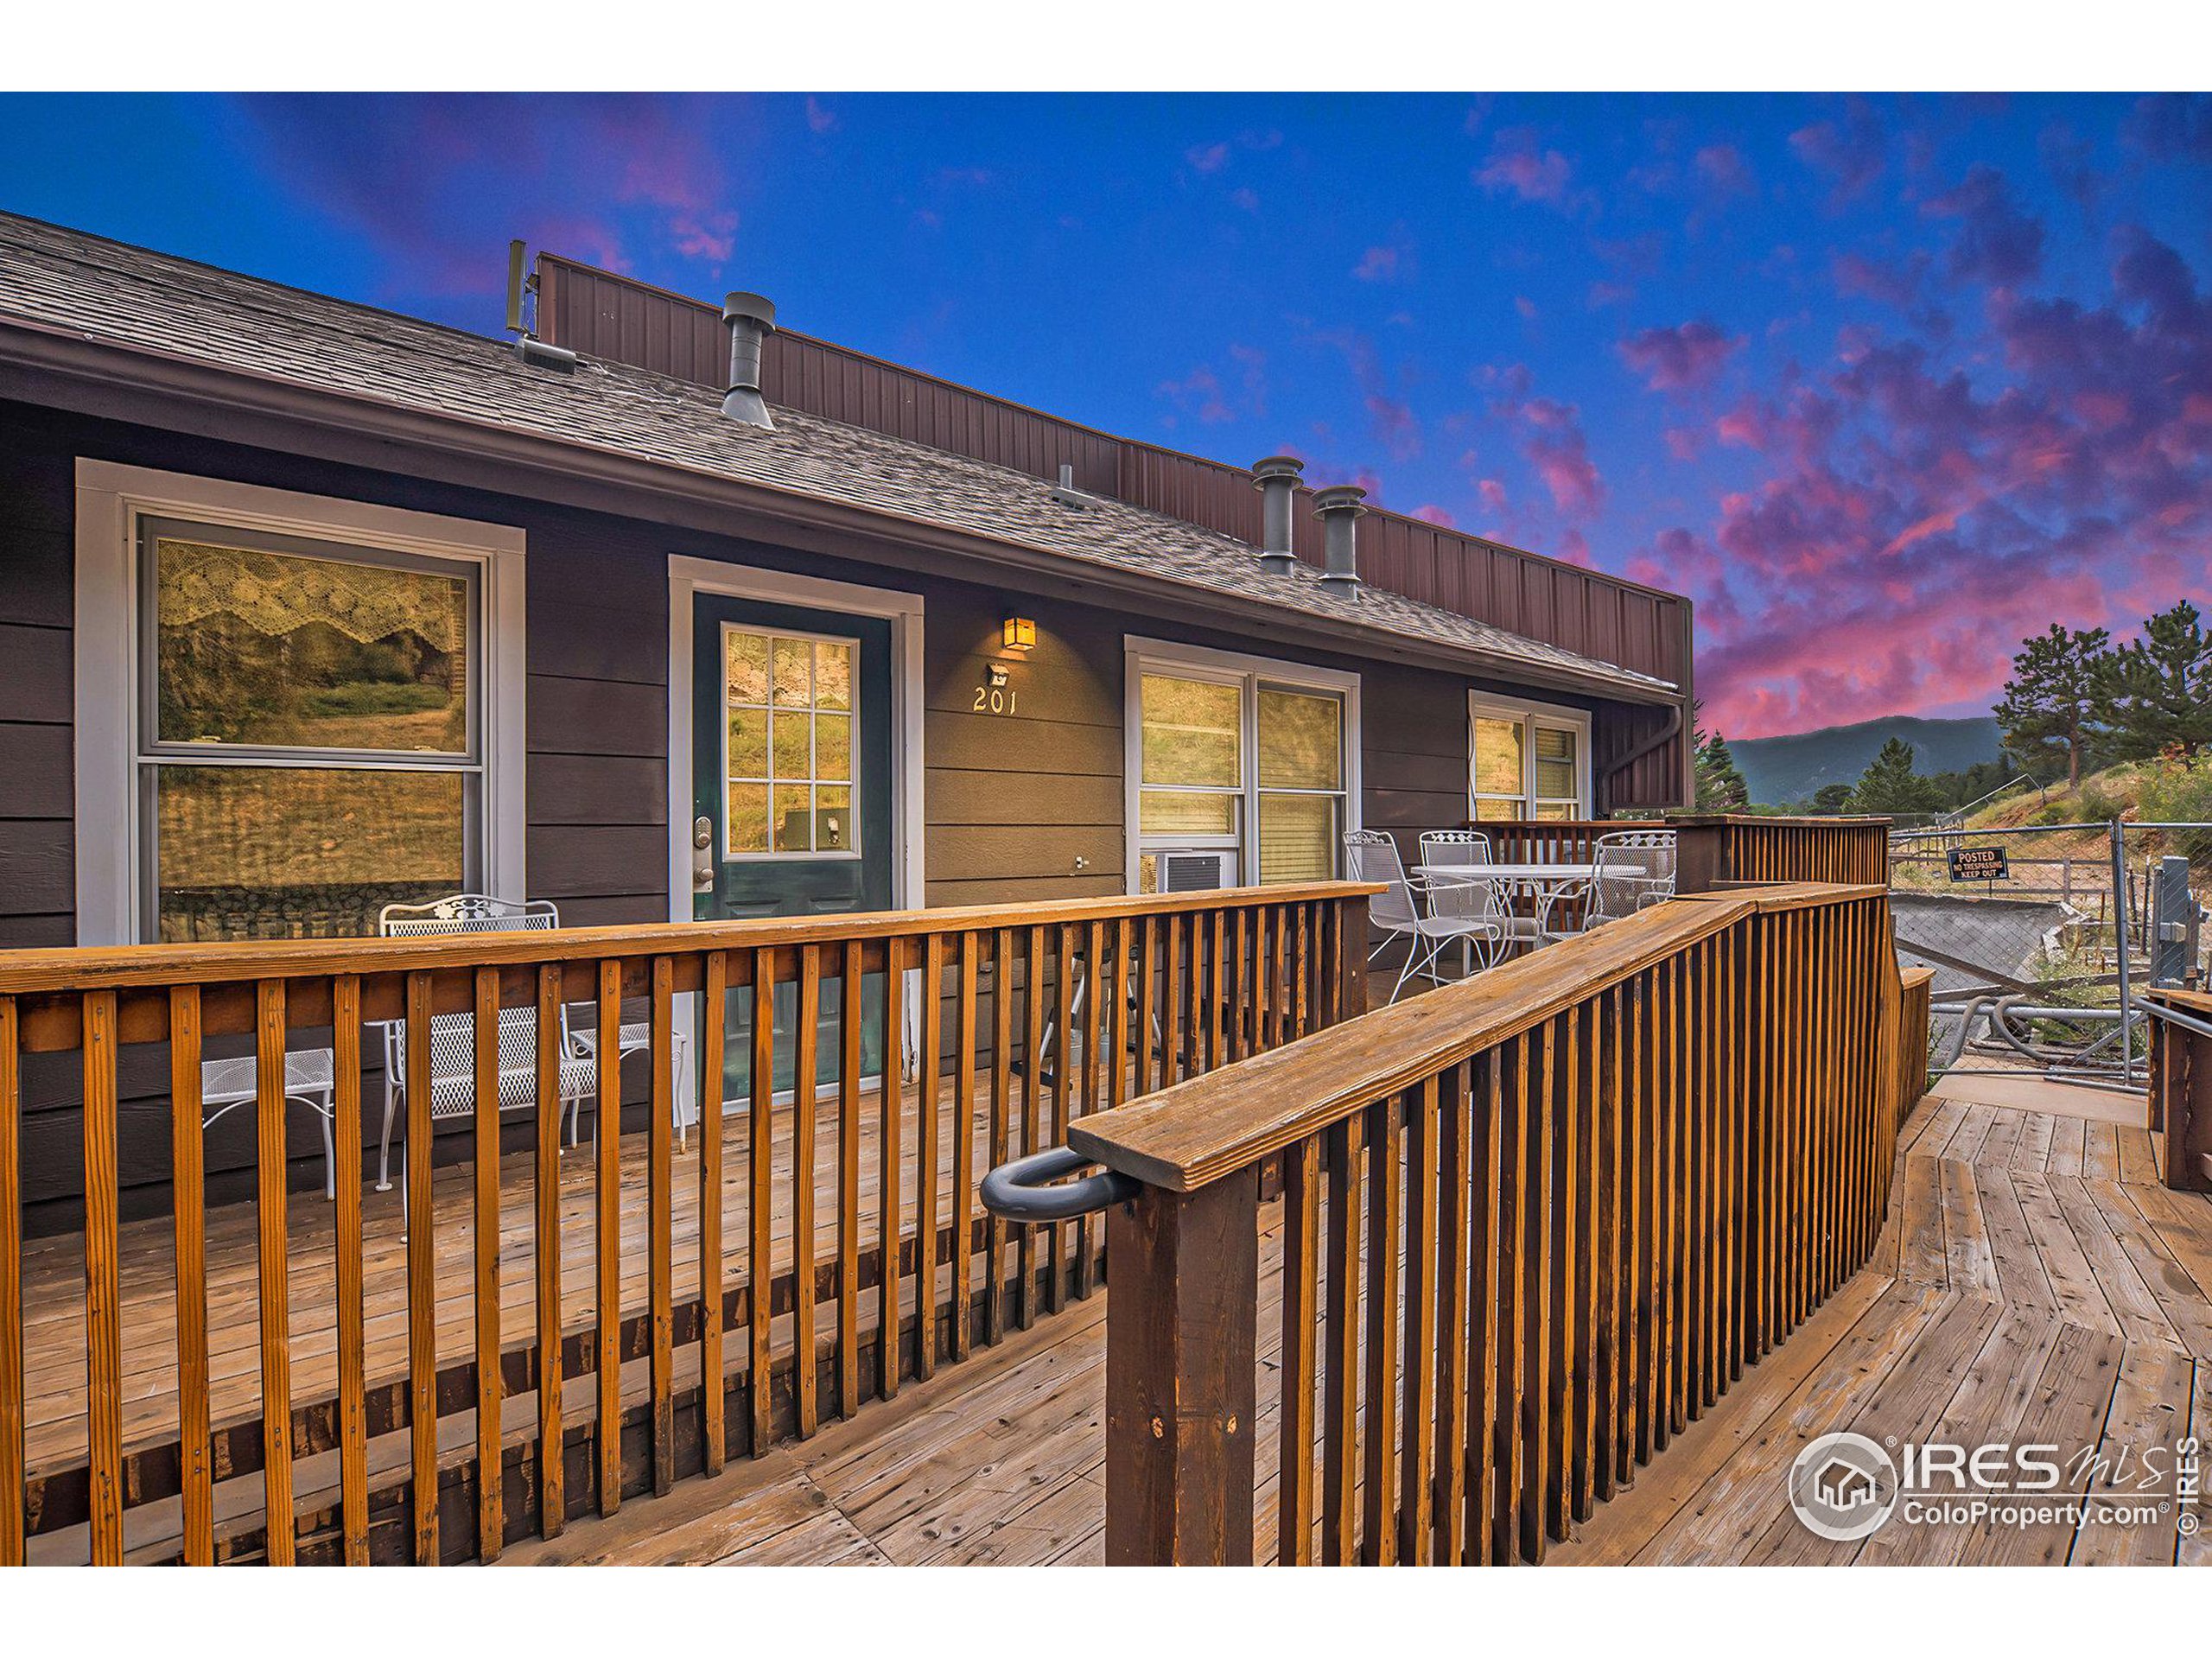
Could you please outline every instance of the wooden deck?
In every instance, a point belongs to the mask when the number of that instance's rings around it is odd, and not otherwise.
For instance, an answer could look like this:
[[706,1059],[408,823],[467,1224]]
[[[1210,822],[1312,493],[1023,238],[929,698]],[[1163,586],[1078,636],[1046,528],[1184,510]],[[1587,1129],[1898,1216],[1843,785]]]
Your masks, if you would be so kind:
[[[1825,1543],[1796,1522],[1783,1481],[1798,1449],[1839,1427],[1905,1440],[2047,1441],[2130,1453],[2212,1430],[2212,1202],[2158,1186],[2135,1102],[2027,1081],[1964,1079],[1921,1104],[1904,1130],[1892,1214],[1870,1264],[1550,1556],[1554,1562],[2212,1560],[2203,1540],[2142,1528],[2008,1533],[1892,1526],[1859,1546]],[[813,1435],[602,1519],[575,1520],[558,1540],[510,1547],[510,1562],[1085,1563],[1103,1558],[1105,1297],[1093,1297]],[[81,1243],[66,1236],[26,1248],[28,1452],[35,1473],[85,1455]],[[122,1230],[126,1446],[174,1435],[174,1268],[166,1222]],[[208,1244],[214,1421],[249,1418],[259,1407],[252,1211],[240,1207],[210,1213]],[[289,1284],[295,1398],[334,1385],[332,1211],[315,1193],[291,1201]],[[365,1228],[369,1377],[404,1374],[404,1263],[397,1192],[367,1196]],[[440,1362],[471,1352],[472,1229],[466,1168],[436,1182]],[[502,1307],[510,1330],[530,1327],[534,1282],[530,1155],[503,1165]],[[588,1150],[563,1161],[565,1324],[590,1329],[591,1169]],[[645,1306],[643,1135],[625,1145],[623,1306]],[[678,1155],[674,1223],[679,1299],[694,1281],[697,1221],[696,1152]],[[1261,1400],[1269,1402],[1280,1333],[1273,1224],[1262,1239]],[[747,1238],[743,1112],[728,1116],[724,1239]],[[159,1554],[175,1533],[173,1503],[130,1512],[132,1553]],[[817,1257],[836,1254],[835,1159],[817,1169]],[[790,1202],[792,1120],[779,1113],[775,1192]],[[34,1559],[83,1560],[81,1529],[41,1539]],[[1256,1554],[1273,1557],[1273,1476],[1258,1495]],[[1276,1467],[1274,1411],[1262,1406],[1256,1466]],[[974,1168],[988,1168],[988,1090],[978,1090]],[[873,1100],[861,1111],[863,1180],[876,1166]],[[311,1459],[301,1467],[302,1503],[333,1478]],[[251,1475],[216,1489],[245,1509],[259,1495]],[[820,1105],[816,1147],[836,1146],[834,1098]],[[441,1422],[461,1456],[472,1433],[467,1417]],[[401,1436],[371,1445],[373,1463],[404,1458]],[[787,1210],[775,1227],[780,1267],[791,1252]],[[914,1148],[900,1148],[910,1192]],[[951,1211],[946,1173],[938,1215]]]
[[[2119,1096],[2038,1084],[1960,1078],[1955,1096],[1927,1098],[1906,1126],[1892,1214],[1874,1260],[1772,1355],[1551,1558],[1561,1563],[2212,1564],[2204,1535],[2178,1536],[2171,1510],[2163,1526],[2050,1526],[2025,1530],[1891,1522],[1862,1543],[1826,1542],[1797,1522],[1786,1503],[1784,1477],[1800,1448],[1821,1433],[1848,1428],[1880,1440],[2038,1443],[2097,1450],[2120,1484],[2094,1477],[2089,1492],[2126,1493],[2147,1449],[2212,1433],[2212,1202],[2157,1185],[2147,1131],[2113,1119],[2141,1109]],[[1967,1098],[2001,1094],[2036,1108]]]
[[[24,1248],[26,1461],[32,1476],[83,1459],[86,1450],[82,1235],[30,1240]],[[124,1444],[126,1452],[176,1435],[175,1256],[170,1224],[165,1217],[126,1224],[120,1232]],[[255,1217],[250,1205],[210,1210],[207,1234],[211,1416],[217,1426],[256,1416],[260,1402]],[[316,1192],[292,1194],[288,1208],[289,1353],[294,1400],[326,1396],[336,1388],[334,1207]],[[397,1176],[391,1192],[363,1194],[366,1374],[371,1384],[406,1376],[406,1261]],[[453,1363],[474,1351],[472,1173],[467,1166],[439,1169],[434,1185],[438,1363]],[[502,1329],[518,1336],[534,1327],[535,1273],[533,1154],[525,1150],[502,1158],[500,1271]],[[561,1159],[563,1331],[594,1328],[592,1148],[588,1139]],[[626,1317],[648,1306],[645,1224],[647,1136],[634,1131],[624,1136],[621,1197],[621,1306]],[[696,1137],[674,1160],[672,1225],[675,1298],[696,1295],[700,1205]],[[732,1274],[742,1274],[747,1236],[747,1116],[741,1104],[726,1114],[722,1234]],[[816,1262],[837,1256],[837,1103],[833,1091],[817,1105],[815,1188]],[[792,1261],[793,1112],[787,1105],[776,1112],[774,1271],[787,1272]],[[875,1244],[878,1114],[872,1088],[860,1097],[860,1249]],[[126,1526],[133,1554],[156,1554],[175,1535],[175,1501],[130,1510]],[[952,1084],[944,1085],[937,1215],[950,1217]],[[257,1510],[259,1480],[253,1477],[217,1485],[219,1514]],[[36,1541],[34,1560],[83,1560],[81,1527]],[[976,1091],[973,1169],[988,1170],[988,1077]],[[901,1154],[902,1191],[914,1193],[918,1113],[907,1112]],[[404,1433],[372,1445],[372,1465],[404,1461]],[[458,1455],[469,1446],[468,1420],[443,1418],[440,1431]],[[592,1416],[593,1395],[571,1384],[570,1418]],[[302,1502],[321,1491],[320,1469],[303,1470]],[[875,1328],[874,1290],[861,1296],[863,1328]],[[527,1421],[529,1400],[509,1402]]]
[[[2110,1464],[2212,1427],[2212,1203],[2154,1185],[2146,1132],[2113,1120],[2130,1108],[2118,1097],[2036,1086],[2037,1109],[1931,1096],[1908,1123],[1892,1214],[1873,1262],[1549,1557],[1554,1563],[2212,1562],[2205,1540],[2154,1527],[2004,1531],[1891,1525],[1860,1544],[1828,1544],[1798,1524],[1786,1503],[1785,1474],[1801,1446],[1833,1428],[1910,1440],[2012,1440],[2097,1447]],[[562,1539],[511,1549],[509,1562],[1082,1564],[1103,1560],[1104,1298],[1096,1298],[847,1423],[605,1521],[575,1522]],[[1273,1553],[1272,1481],[1259,1494],[1258,1555]],[[1260,1322],[1262,1376],[1274,1364],[1274,1309]],[[1257,1466],[1274,1467],[1274,1423],[1262,1412]],[[1263,1287],[1272,1277],[1272,1230],[1262,1244]]]

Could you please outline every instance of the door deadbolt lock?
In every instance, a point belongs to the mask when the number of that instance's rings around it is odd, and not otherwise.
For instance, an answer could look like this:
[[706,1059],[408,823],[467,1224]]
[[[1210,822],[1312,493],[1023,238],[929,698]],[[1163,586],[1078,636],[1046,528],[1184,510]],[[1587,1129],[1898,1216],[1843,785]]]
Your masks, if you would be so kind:
[[711,851],[713,838],[713,824],[710,817],[702,816],[695,818],[693,828],[693,843],[695,849],[693,880],[695,893],[711,893],[715,885],[715,870]]

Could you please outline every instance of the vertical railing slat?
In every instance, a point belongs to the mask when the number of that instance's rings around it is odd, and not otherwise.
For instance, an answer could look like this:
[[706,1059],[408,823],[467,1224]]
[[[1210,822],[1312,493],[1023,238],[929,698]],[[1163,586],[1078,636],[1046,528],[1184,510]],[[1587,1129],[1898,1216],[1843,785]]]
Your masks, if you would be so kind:
[[[981,935],[969,931],[960,935],[954,1114],[951,1213],[954,1228],[952,1265],[953,1360],[965,1360],[970,1352],[974,1242],[976,1024],[979,1016],[977,986]],[[1010,995],[1006,987],[995,987],[995,997]]]
[[810,944],[801,948],[794,1031],[794,1079],[791,1113],[792,1132],[792,1386],[797,1435],[803,1440],[812,1436],[818,1425],[817,1372],[816,1352],[816,1149],[817,1124],[821,963],[821,947]]
[[406,1243],[408,1385],[412,1559],[416,1565],[436,1565],[440,1559],[436,1444],[435,1239],[432,1177],[432,979],[427,971],[414,971],[406,978],[404,1199]]
[[844,943],[842,975],[838,1090],[838,1262],[836,1363],[838,1416],[848,1419],[858,1408],[860,1397],[860,1348],[859,1309],[861,1124],[860,1106],[864,1023],[861,943],[855,938]]
[[[991,1084],[986,1147],[990,1167],[1011,1159],[1017,1108],[1012,1094],[1013,1056],[1017,1040],[1023,1047],[1020,1117],[1025,1122],[1034,1114],[1047,1058],[1041,999],[1045,976],[1044,931],[1033,927],[1025,935],[1023,1019],[1018,1039],[1014,1027],[1014,934],[1009,929],[998,929],[992,937]],[[1009,1245],[1025,1276],[1030,1248],[1030,1230],[1024,1225],[1009,1233],[1008,1225],[992,1217],[985,1223],[983,1325],[986,1343],[998,1342],[1005,1329],[1007,1292],[1004,1283]],[[1064,1046],[1065,1033],[1055,1033]]]
[[290,1387],[289,1271],[285,986],[282,981],[263,980],[256,987],[257,1275],[267,1558],[272,1565],[291,1565],[295,1549]]
[[599,1513],[603,1516],[618,1512],[623,1495],[620,1419],[620,1183],[621,1110],[619,1056],[622,963],[609,958],[599,963],[594,1001],[596,1095],[594,1118],[594,1283],[596,1386],[594,1440],[596,1453]]
[[474,975],[473,1166],[474,1322],[476,1380],[476,1453],[478,1494],[478,1554],[486,1562],[499,1558],[504,1541],[504,1504],[501,1469],[501,1408],[499,1277],[499,995],[498,970],[480,965]]
[[341,1548],[346,1565],[365,1565],[369,1558],[365,1377],[365,1312],[362,1203],[362,1096],[363,1064],[359,977],[351,974],[336,976],[332,986],[334,1082],[333,1128],[336,1188],[334,1316],[337,1326]]
[[[118,1226],[117,995],[111,989],[83,994],[83,1141],[85,1198],[84,1244],[87,1381],[86,1395],[90,1558],[93,1565],[119,1565],[124,1558]],[[284,1496],[289,1516],[289,1464],[283,1461],[281,1433],[270,1466],[283,1465],[272,1478],[271,1525],[272,1560],[276,1534],[274,1497]],[[270,1316],[268,1276],[264,1268],[260,1287],[264,1389],[269,1382],[267,1325]],[[264,1221],[261,1248],[266,1258],[268,1228]]]
[[933,1376],[940,1346],[937,1296],[940,1093],[942,1085],[943,1014],[944,937],[933,931],[925,939],[920,985],[920,1035],[917,1069],[918,1100],[916,1185],[917,1221],[915,1374],[918,1381]]
[[[674,1417],[673,1276],[674,997],[674,958],[658,954],[651,963],[648,1039],[649,1052],[647,1210],[646,1244],[649,1313],[649,1362],[653,1490],[657,1495],[667,1492],[674,1484],[677,1448]],[[619,1067],[619,1057],[608,1057],[607,1065]]]
[[[200,987],[182,984],[169,990],[173,1236],[175,1275],[179,1442],[183,1558],[188,1566],[212,1565],[214,1558],[208,1319],[206,1245]],[[359,1301],[359,1055],[353,1082],[355,1171],[352,1192],[354,1243],[353,1275],[357,1333]],[[343,1217],[346,1189],[341,1164],[339,1183],[341,1212],[338,1256],[341,1387],[344,1381],[346,1242]],[[341,1064],[337,1075],[342,1086],[346,1074]]]
[[[879,1097],[878,1308],[876,1392],[880,1399],[895,1398],[899,1386],[902,1348],[903,1165],[903,1104],[906,1002],[906,940],[893,938],[886,944],[883,1054]],[[925,1300],[918,1296],[918,1312],[925,1309]]]
[[724,1184],[725,1165],[724,1106],[729,954],[717,950],[702,957],[699,1025],[701,1061],[697,1094],[700,1137],[698,1262],[702,1306],[701,1346],[701,1389],[703,1472],[710,1478],[722,1471],[727,1458],[727,1403],[725,1354]]
[[565,1457],[562,1393],[565,1378],[563,1350],[560,1152],[564,1105],[562,1085],[562,971],[556,964],[546,963],[537,969],[534,1014],[533,1068],[535,1106],[533,1266],[537,1351],[537,1453],[541,1535],[550,1540],[563,1531],[566,1517]]
[[1307,1135],[1283,1153],[1284,1171],[1277,1560],[1282,1565],[1309,1565],[1313,1559],[1315,1406],[1321,1179],[1319,1138]]
[[773,1094],[775,954],[772,949],[757,949],[752,953],[752,1020],[747,1133],[747,1289],[748,1313],[747,1379],[750,1456],[757,1458],[767,1452],[770,1436],[772,1392],[771,1339],[773,1302]]

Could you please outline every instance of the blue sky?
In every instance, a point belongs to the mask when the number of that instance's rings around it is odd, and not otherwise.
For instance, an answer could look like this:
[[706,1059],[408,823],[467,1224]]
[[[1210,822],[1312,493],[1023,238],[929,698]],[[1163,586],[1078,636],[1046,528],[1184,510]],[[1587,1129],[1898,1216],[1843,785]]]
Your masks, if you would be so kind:
[[1885,714],[1984,712],[2021,637],[2056,620],[2132,632],[2147,611],[2212,590],[2212,99],[2114,97],[984,96],[823,94],[721,98],[51,96],[0,97],[0,206],[321,290],[495,332],[509,236],[707,298],[739,286],[771,295],[786,324],[1122,433],[1239,462],[1287,448],[1317,481],[1363,481],[1384,505],[1692,593],[1700,602],[1700,679],[1711,722],[1745,736]]

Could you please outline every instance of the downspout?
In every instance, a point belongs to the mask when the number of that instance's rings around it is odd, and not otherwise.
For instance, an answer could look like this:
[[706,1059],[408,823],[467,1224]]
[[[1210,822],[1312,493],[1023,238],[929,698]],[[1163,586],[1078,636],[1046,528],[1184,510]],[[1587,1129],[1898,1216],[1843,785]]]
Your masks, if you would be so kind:
[[1682,707],[1679,704],[1669,704],[1668,710],[1668,720],[1660,730],[1635,747],[1624,756],[1606,766],[1599,780],[1600,801],[1597,807],[1601,816],[1610,814],[1612,807],[1611,779],[1644,757],[1662,747],[1681,734],[1683,725]]

